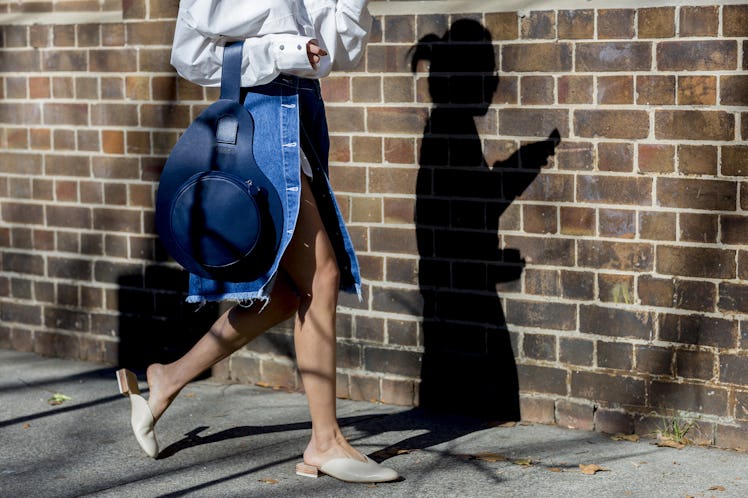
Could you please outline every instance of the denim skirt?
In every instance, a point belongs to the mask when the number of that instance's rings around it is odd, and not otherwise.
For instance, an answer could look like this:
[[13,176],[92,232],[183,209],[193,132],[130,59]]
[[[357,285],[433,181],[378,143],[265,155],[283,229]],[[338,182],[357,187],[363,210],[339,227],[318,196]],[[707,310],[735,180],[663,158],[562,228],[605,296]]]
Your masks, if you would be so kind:
[[334,249],[341,275],[340,286],[341,290],[361,295],[361,287],[359,267],[351,240],[328,180],[328,163],[329,139],[324,107],[318,80],[282,75],[269,84],[243,90],[244,105],[255,121],[254,153],[257,164],[279,192],[284,212],[284,227],[279,250],[270,269],[261,277],[245,282],[228,282],[206,279],[190,273],[188,302],[199,303],[210,301],[231,301],[249,303],[259,300],[267,302],[279,267],[280,260],[292,237],[298,217],[300,198],[300,146],[312,166],[311,185],[324,226]]

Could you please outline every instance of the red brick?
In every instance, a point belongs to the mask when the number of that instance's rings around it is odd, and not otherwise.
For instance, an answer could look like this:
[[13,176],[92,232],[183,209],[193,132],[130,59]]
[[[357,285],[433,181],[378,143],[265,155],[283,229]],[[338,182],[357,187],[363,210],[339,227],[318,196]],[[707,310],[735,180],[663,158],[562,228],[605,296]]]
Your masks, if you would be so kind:
[[573,262],[574,258],[574,243],[572,239],[541,237],[527,237],[504,235],[504,242],[506,247],[517,249],[527,262],[542,262],[542,264],[570,267],[574,266]]
[[667,212],[651,212],[640,212],[639,225],[639,234],[643,239],[662,240],[676,240],[676,214]]
[[536,205],[525,205],[523,208],[523,225],[524,231],[531,233],[556,233],[558,229],[557,210],[556,206]]
[[373,193],[396,194],[412,194],[415,189],[415,181],[417,172],[413,169],[409,169],[392,167],[386,168],[378,168],[370,169],[369,186],[369,192]]
[[391,103],[411,103],[415,101],[415,91],[411,76],[397,76],[393,77],[383,77],[383,88],[384,102]]
[[425,109],[377,107],[370,107],[367,111],[366,127],[368,131],[376,133],[406,133],[418,135],[423,133],[424,126],[427,120]]
[[603,39],[630,39],[634,37],[634,22],[636,11],[632,9],[601,9],[597,11],[597,26],[598,38]]
[[403,138],[385,137],[384,142],[384,159],[386,163],[403,164],[415,164],[416,158],[415,141],[411,138]]
[[638,38],[672,38],[675,34],[675,8],[670,7],[644,8],[638,10]]
[[651,69],[652,63],[650,42],[592,42],[590,43],[579,43],[576,48],[576,72],[623,71],[646,71]]
[[615,142],[617,143],[598,143],[598,167],[600,171],[633,172],[634,154],[634,148],[632,144]]
[[674,172],[674,164],[675,146],[664,144],[638,144],[638,168],[639,172],[664,173]]
[[737,69],[737,43],[733,40],[700,40],[698,41],[664,41],[657,44],[656,51],[657,68],[662,71],[703,71],[732,70]]

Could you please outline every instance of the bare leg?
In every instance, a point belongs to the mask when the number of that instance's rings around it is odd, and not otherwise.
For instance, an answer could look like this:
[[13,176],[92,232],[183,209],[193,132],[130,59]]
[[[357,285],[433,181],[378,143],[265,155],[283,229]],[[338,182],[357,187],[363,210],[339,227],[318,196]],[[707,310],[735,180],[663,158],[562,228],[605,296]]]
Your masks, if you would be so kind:
[[336,311],[340,276],[334,252],[323,225],[307,178],[303,174],[299,217],[294,236],[281,263],[293,281],[301,296],[295,323],[294,337],[297,361],[308,400],[312,424],[312,438],[304,453],[304,460],[307,464],[319,466],[332,458],[353,458],[365,461],[364,457],[347,443],[340,430],[336,416],[336,340],[335,333]]
[[249,307],[234,306],[220,317],[206,334],[180,359],[167,365],[155,364],[149,366],[147,372],[149,391],[148,403],[155,420],[159,418],[184,386],[198,375],[245,345],[271,327],[291,317],[298,307],[298,298],[283,272],[279,272],[270,301],[261,313],[262,303],[258,302]]

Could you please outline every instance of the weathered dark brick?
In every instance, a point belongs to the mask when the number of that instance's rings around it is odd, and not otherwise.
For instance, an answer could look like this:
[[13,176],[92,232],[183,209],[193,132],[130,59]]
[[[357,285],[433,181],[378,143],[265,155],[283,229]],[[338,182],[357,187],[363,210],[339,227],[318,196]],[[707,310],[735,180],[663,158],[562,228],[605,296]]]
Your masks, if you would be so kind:
[[634,37],[635,30],[634,27],[634,21],[636,13],[635,9],[599,9],[597,12],[597,24],[598,38],[603,39],[630,39]]
[[547,137],[554,129],[558,129],[562,136],[568,136],[568,112],[563,110],[557,109],[515,108],[506,108],[499,111],[499,131],[502,135],[509,136],[520,136]]
[[578,245],[578,266],[599,269],[607,269],[627,271],[650,271],[653,266],[653,250],[650,244],[630,242],[615,242],[596,240],[579,240]]
[[502,66],[502,71],[507,72],[569,72],[572,68],[572,45],[568,43],[541,43],[509,44],[503,45],[501,54]]
[[647,42],[592,42],[576,44],[576,72],[636,71],[646,71],[652,68],[651,44]]
[[616,343],[597,341],[597,366],[601,368],[605,368],[628,371],[632,369],[633,363],[633,345],[625,343]]
[[508,299],[506,305],[506,322],[516,325],[532,327],[540,327],[555,330],[573,330],[576,326],[576,306],[562,303],[545,302],[523,301]]
[[689,379],[710,380],[715,376],[714,370],[715,360],[714,353],[707,351],[678,350],[676,354],[676,376]]
[[44,324],[47,329],[57,329],[71,331],[85,332],[89,330],[89,315],[85,312],[72,310],[63,308],[53,307],[44,307],[43,313],[44,315]]
[[717,241],[719,226],[719,215],[715,214],[691,213],[679,213],[679,236],[681,241],[688,242],[693,242],[708,243]]
[[558,102],[562,104],[577,104],[592,103],[593,99],[593,80],[592,76],[567,75],[558,76],[557,82],[558,88]]
[[698,41],[664,41],[657,44],[656,51],[657,68],[661,71],[702,71],[733,70],[737,69],[737,43],[733,40],[700,40]]
[[655,138],[662,139],[703,140],[728,141],[734,139],[735,127],[735,120],[733,114],[722,111],[672,110],[657,110],[655,116]]
[[582,339],[561,337],[559,340],[559,361],[567,364],[585,366],[592,366],[593,362],[594,349],[594,345],[593,341]]
[[590,300],[594,299],[594,274],[584,271],[572,271],[562,270],[560,273],[560,284],[562,292],[562,296],[569,299]]
[[636,371],[653,375],[660,375],[673,376],[673,359],[675,354],[673,349],[646,345],[635,345],[635,352],[636,364],[635,369]]
[[587,138],[597,138],[642,139],[647,137],[649,133],[649,119],[647,111],[633,110],[580,110],[574,111],[573,124],[576,135]]
[[15,273],[35,275],[44,275],[44,258],[39,255],[31,254],[27,252],[2,252],[2,268],[7,271],[11,271]]
[[659,340],[695,345],[712,346],[722,348],[733,348],[737,346],[738,326],[738,321],[718,318],[713,318],[695,314],[689,315],[661,314],[659,318]]
[[674,241],[676,237],[676,220],[677,216],[675,213],[665,212],[647,211],[649,212],[641,212],[639,216],[639,235],[642,239],[661,240],[669,240]]
[[517,369],[520,391],[527,393],[544,393],[562,395],[567,395],[567,371],[563,369],[550,367],[522,364],[518,364]]
[[618,274],[598,273],[597,277],[598,283],[598,299],[602,302],[607,302],[627,304],[632,304],[634,301],[634,278],[632,275]]
[[598,152],[597,156],[598,162],[598,169],[602,171],[627,172],[633,171],[634,161],[634,145],[625,143],[609,143],[603,142],[598,144]]
[[634,211],[613,209],[599,209],[599,226],[598,231],[600,236],[633,239],[636,235],[636,214]]
[[731,279],[736,277],[735,251],[705,247],[667,246],[658,246],[656,252],[656,269],[658,273],[670,275],[682,276]]
[[717,147],[708,145],[678,145],[678,152],[679,172],[686,174],[692,174],[716,176],[718,165]]
[[671,7],[657,7],[655,8],[643,8],[638,10],[638,38],[672,38],[675,34],[675,8]]
[[556,401],[556,411],[555,415],[556,423],[560,426],[580,430],[592,431],[594,427],[594,418],[595,406],[591,403],[580,403],[563,400]]
[[520,19],[520,27],[521,37],[525,39],[553,39],[556,35],[556,17],[554,11],[532,11]]
[[716,104],[717,86],[717,78],[714,76],[678,76],[678,82],[677,101],[678,105],[701,105],[703,106]]
[[[501,40],[508,40],[517,39],[519,35],[518,20],[518,15],[514,12],[500,12],[496,13],[485,13],[485,28],[490,32],[492,40],[496,41]],[[423,31],[419,28],[419,37],[423,35]],[[421,19],[428,16],[418,16],[419,24]]]
[[720,310],[728,312],[744,313],[748,313],[748,285],[724,282],[719,284],[719,299],[718,306]]
[[610,434],[631,434],[634,429],[634,415],[622,411],[614,410],[610,410],[603,408],[599,408],[595,410],[594,419],[594,427],[595,431]]
[[736,146],[723,146],[722,149],[721,174],[725,176],[736,176],[743,177],[748,176],[748,146],[734,145]]
[[716,424],[715,438],[714,442],[718,447],[742,450],[744,451],[748,450],[748,424],[744,423],[742,424],[728,425]]
[[736,204],[738,184],[734,181],[699,179],[669,178],[662,177],[657,179],[657,201],[658,205],[666,207],[697,209],[713,211],[735,211]]
[[727,391],[717,387],[698,384],[681,384],[656,380],[652,380],[649,399],[652,405],[665,409],[680,410],[715,415],[727,415]]
[[520,255],[527,261],[543,262],[543,264],[563,266],[573,266],[574,253],[573,249],[574,243],[572,239],[533,237],[510,236],[508,235],[504,238],[506,247],[518,250]]
[[557,16],[558,34],[558,39],[591,39],[594,35],[594,10],[590,9],[578,9],[573,10],[563,10],[559,11]]
[[91,261],[77,258],[49,257],[47,261],[47,275],[51,277],[75,280],[91,280],[92,268]]
[[719,25],[719,6],[681,6],[679,20],[680,21],[679,32],[679,37],[716,37]]
[[551,424],[555,422],[555,403],[553,399],[549,399],[537,397],[522,395],[520,397],[520,406],[521,420],[525,422],[534,423]]
[[589,372],[574,371],[571,377],[571,395],[575,397],[612,403],[628,406],[643,406],[645,402],[645,382],[639,379],[617,375],[612,375]]
[[542,334],[525,334],[523,341],[523,352],[526,357],[534,360],[555,361],[556,359],[556,337],[552,335]]
[[401,375],[409,377],[416,377],[420,374],[421,366],[421,354],[416,352],[374,347],[365,347],[363,353],[363,364],[365,369],[370,372],[380,372],[390,374]]
[[652,314],[644,311],[636,312],[622,309],[605,307],[594,305],[580,305],[580,333],[617,337],[627,337],[650,340],[654,337],[654,322]]
[[744,37],[748,36],[748,6],[744,5],[725,5],[723,8],[723,36],[728,37]]

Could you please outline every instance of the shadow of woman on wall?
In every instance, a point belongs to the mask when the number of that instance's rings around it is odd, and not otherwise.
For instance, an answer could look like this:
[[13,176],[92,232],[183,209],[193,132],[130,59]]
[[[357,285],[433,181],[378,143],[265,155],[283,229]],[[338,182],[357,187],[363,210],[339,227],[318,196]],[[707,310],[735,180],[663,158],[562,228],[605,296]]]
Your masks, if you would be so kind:
[[415,219],[419,257],[419,285],[423,300],[423,353],[419,404],[423,407],[506,421],[519,420],[519,389],[516,365],[497,285],[519,281],[525,263],[517,249],[502,248],[498,230],[500,218],[510,205],[534,180],[561,139],[556,129],[548,139],[522,146],[507,159],[488,166],[475,120],[486,115],[499,84],[491,35],[478,21],[462,19],[454,22],[442,37],[432,34],[423,37],[414,48],[410,69],[415,73],[420,62],[429,61],[428,88],[433,104],[423,135],[420,153]]

